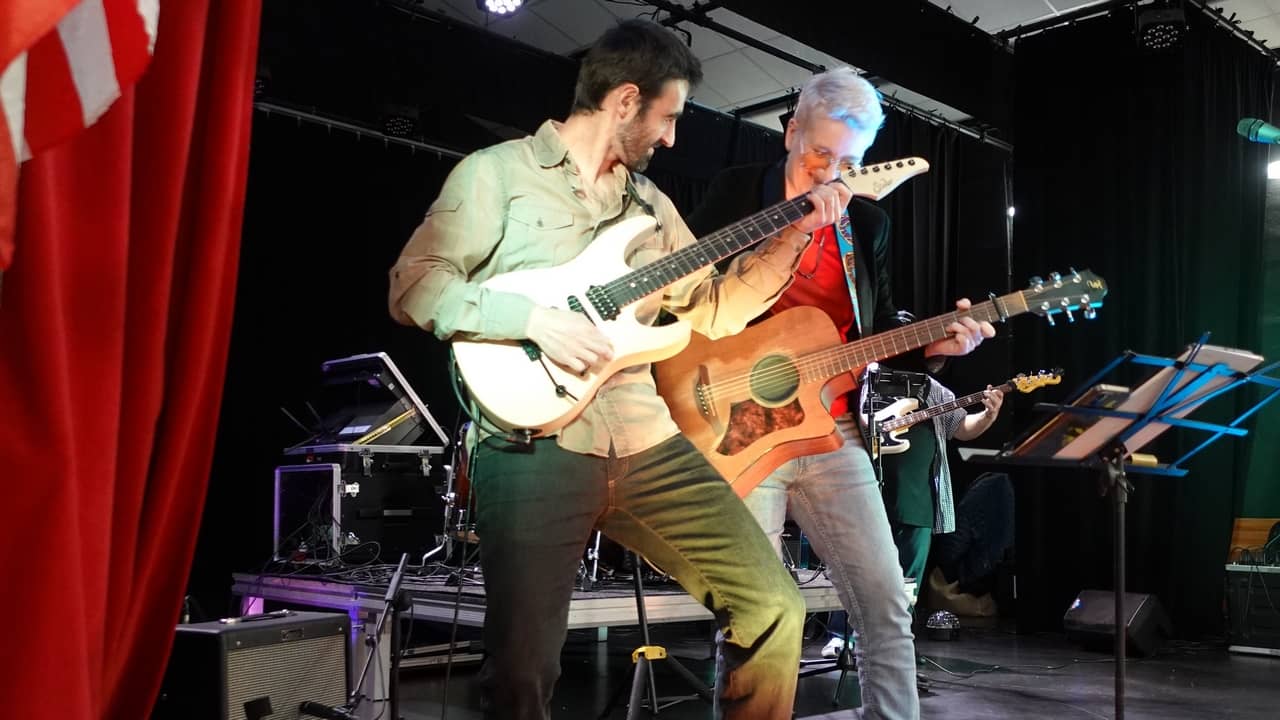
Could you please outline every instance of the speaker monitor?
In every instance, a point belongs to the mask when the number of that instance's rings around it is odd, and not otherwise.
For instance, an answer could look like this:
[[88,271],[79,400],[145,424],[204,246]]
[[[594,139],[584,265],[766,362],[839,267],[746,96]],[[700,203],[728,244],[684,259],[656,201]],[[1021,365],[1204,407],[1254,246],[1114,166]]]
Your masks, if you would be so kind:
[[284,617],[260,619],[178,625],[174,645],[152,720],[296,720],[300,703],[312,700],[331,707],[344,704],[347,699],[347,646],[350,625],[347,614],[304,612],[291,612]]
[[[1063,623],[1068,638],[1090,649],[1110,652],[1114,646],[1115,597],[1113,591],[1085,590],[1080,593],[1064,616]],[[1172,633],[1170,621],[1157,598],[1151,594],[1125,593],[1123,605],[1124,613],[1122,625],[1126,632],[1126,655],[1145,656],[1153,654]]]

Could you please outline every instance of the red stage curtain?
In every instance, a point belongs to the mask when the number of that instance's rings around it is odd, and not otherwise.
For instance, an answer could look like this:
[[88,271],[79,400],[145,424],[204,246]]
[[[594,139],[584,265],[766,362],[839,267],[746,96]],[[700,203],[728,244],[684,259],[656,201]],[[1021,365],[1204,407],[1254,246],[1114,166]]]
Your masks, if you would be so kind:
[[19,187],[16,256],[0,290],[0,491],[8,496],[0,529],[0,575],[5,585],[0,615],[6,621],[0,667],[4,717],[138,720],[148,716],[161,680],[185,589],[207,485],[230,332],[245,189],[260,8],[260,1],[179,0],[162,6],[154,59],[139,84],[123,95],[94,127],[23,165]]

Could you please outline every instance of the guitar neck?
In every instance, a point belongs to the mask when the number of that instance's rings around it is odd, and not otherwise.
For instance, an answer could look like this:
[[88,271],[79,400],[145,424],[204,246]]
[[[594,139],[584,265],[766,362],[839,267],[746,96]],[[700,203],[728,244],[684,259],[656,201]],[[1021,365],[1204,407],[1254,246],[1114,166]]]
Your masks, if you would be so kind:
[[948,336],[947,327],[963,317],[995,323],[1029,311],[1024,291],[1017,291],[973,306],[966,312],[953,312],[913,323],[841,346],[808,354],[800,358],[797,362],[805,382],[824,381],[865,366],[871,362],[887,359],[925,346]]
[[649,295],[683,278],[736,253],[766,238],[777,234],[812,211],[814,207],[805,195],[772,206],[713,233],[692,244],[601,286],[613,306],[620,308]]
[[[963,396],[944,403],[881,422],[880,426],[881,430],[886,432],[914,425],[942,414],[981,403],[984,397],[985,391],[978,392]],[[996,388],[1003,393],[1012,392],[1014,388],[1009,382]]]

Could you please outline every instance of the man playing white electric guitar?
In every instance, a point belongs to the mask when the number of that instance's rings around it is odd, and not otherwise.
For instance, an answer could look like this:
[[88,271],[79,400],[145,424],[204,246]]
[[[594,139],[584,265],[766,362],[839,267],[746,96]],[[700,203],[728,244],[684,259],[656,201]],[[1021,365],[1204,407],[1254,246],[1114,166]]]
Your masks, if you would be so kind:
[[[548,718],[577,566],[590,531],[595,527],[662,567],[721,619],[727,672],[719,697],[725,718],[787,719],[791,718],[805,604],[748,510],[705,458],[679,433],[655,387],[646,361],[611,374],[590,402],[557,432],[488,436],[470,457],[486,597],[485,646],[488,658],[481,675],[482,697],[492,718]],[[656,148],[675,143],[675,126],[692,85],[701,78],[700,63],[671,31],[651,22],[630,19],[604,34],[581,63],[572,113],[563,123],[546,121],[535,135],[470,154],[455,168],[390,274],[392,316],[448,340],[528,348],[523,367],[558,367],[578,374],[610,365],[615,349],[597,324],[600,309],[540,306],[527,295],[482,284],[495,277],[565,264],[589,249],[600,231],[651,214],[659,228],[631,248],[630,267],[640,267],[695,244],[692,235],[668,198],[641,174]],[[834,222],[851,197],[847,186],[815,185],[808,193],[812,208],[718,276],[711,267],[692,267],[685,279],[635,300],[634,319],[648,327],[663,308],[707,334],[734,334],[769,306],[788,285],[813,232]]]

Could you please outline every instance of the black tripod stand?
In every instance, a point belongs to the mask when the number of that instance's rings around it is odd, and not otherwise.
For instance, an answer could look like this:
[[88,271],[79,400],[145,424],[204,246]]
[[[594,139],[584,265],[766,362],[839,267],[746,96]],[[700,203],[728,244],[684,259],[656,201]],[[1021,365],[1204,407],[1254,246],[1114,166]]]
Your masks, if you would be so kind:
[[[661,709],[683,701],[700,698],[708,702],[713,702],[712,690],[676,659],[668,655],[665,647],[652,645],[646,615],[642,574],[643,563],[635,553],[628,551],[634,561],[633,585],[636,601],[638,622],[641,634],[641,646],[636,648],[631,655],[634,666],[627,715],[628,720],[639,717],[647,685],[648,707],[651,715],[658,715]],[[684,696],[662,698],[658,697],[652,664],[661,659],[688,684],[695,694]],[[608,717],[621,695],[624,685],[616,690],[600,715],[600,720]]]
[[815,676],[836,671],[840,672],[831,701],[833,707],[839,707],[839,699],[849,672],[857,669],[856,659],[853,654],[853,640],[851,627],[847,623],[843,637],[843,646],[840,652],[834,660],[823,659],[819,660],[801,660],[800,678]]
[[380,652],[378,645],[388,617],[392,618],[390,666],[387,690],[390,712],[388,716],[391,720],[400,720],[398,700],[398,680],[400,664],[399,642],[399,614],[403,607],[403,597],[399,591],[405,567],[408,561],[409,553],[403,553],[398,566],[390,582],[384,600],[384,608],[378,619],[374,634],[366,639],[367,655],[360,675],[345,705],[333,707],[310,701],[303,701],[299,707],[299,715],[334,720],[356,720],[356,711],[365,697],[361,690],[364,685],[373,660]]

